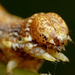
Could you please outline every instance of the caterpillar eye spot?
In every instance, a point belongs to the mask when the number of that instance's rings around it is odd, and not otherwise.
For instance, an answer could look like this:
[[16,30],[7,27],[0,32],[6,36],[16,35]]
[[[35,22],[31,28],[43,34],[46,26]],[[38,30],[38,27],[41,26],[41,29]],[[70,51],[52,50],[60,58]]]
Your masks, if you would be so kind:
[[43,41],[44,43],[44,40]]
[[41,35],[44,36],[44,34]]
[[41,35],[40,36],[41,38]]
[[23,40],[22,39],[22,37],[19,37],[19,41]]

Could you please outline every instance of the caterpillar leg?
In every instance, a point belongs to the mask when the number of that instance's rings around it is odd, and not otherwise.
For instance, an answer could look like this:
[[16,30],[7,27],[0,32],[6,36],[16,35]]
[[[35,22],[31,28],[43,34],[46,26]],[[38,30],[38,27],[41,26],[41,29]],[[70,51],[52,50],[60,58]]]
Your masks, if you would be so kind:
[[42,59],[44,59],[50,61],[56,61],[56,60],[53,56],[48,53],[42,48],[38,46],[37,45],[34,49],[33,47],[35,46],[31,44],[33,43],[28,43],[27,45],[26,43],[25,51],[32,56]]
[[7,75],[12,75],[12,73],[13,69],[17,67],[18,65],[18,61],[16,60],[10,60],[7,65],[6,70],[7,71]]

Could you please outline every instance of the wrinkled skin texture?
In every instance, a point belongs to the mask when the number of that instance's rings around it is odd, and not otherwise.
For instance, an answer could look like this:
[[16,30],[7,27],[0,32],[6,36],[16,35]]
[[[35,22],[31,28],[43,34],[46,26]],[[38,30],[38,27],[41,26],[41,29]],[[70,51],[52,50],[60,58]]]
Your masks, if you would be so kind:
[[65,22],[58,14],[54,13],[50,12],[52,13],[39,13],[35,14],[30,17],[26,19],[23,19],[10,14],[5,11],[2,7],[1,5],[0,8],[0,61],[2,61],[8,63],[7,66],[7,72],[8,74],[12,72],[12,70],[16,67],[21,67],[26,68],[32,71],[37,72],[41,66],[44,59],[49,61],[53,61],[62,60],[63,62],[68,61],[70,60],[62,53],[60,51],[64,49],[64,47],[67,43],[68,40],[72,41],[71,40],[71,39],[69,35],[69,31],[67,26]]
[[[38,42],[38,43],[42,44],[46,44],[48,42],[52,39],[56,38],[60,41],[61,41],[61,40],[57,38],[57,37],[62,34],[67,35],[68,35],[68,29],[66,24],[62,18],[58,15],[55,13],[46,13],[48,14],[43,14],[38,16],[33,20],[32,25],[32,29],[34,33],[33,32],[34,37]],[[37,30],[36,31],[36,29],[37,29]],[[63,42],[63,41],[62,40],[62,42]]]

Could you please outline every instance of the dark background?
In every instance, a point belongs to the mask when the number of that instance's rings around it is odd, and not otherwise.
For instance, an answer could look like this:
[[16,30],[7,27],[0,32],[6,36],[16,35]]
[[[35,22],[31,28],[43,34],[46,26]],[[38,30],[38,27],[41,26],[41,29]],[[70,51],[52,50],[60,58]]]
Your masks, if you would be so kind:
[[[13,14],[21,17],[26,18],[30,16],[35,13],[42,12],[55,12],[59,14],[66,22],[69,28],[71,37],[75,43],[75,1],[71,0],[33,0],[35,1],[31,0],[0,0],[0,2],[9,12]],[[55,75],[75,75],[75,44],[71,43],[70,43],[66,46],[66,50],[65,54],[69,57],[70,61],[69,63],[65,63],[61,62],[59,63],[54,63],[46,61],[45,62],[39,72],[41,73],[44,72],[42,73],[47,73],[51,72],[52,74],[53,75],[54,75],[55,72]]]

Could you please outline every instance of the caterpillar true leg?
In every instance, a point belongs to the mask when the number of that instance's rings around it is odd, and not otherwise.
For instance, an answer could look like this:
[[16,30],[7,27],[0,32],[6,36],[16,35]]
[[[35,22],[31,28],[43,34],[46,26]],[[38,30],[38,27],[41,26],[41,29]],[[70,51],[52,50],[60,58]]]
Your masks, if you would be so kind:
[[11,75],[14,68],[16,68],[18,65],[18,61],[13,59],[14,60],[11,60],[8,62],[6,70],[8,75]]

